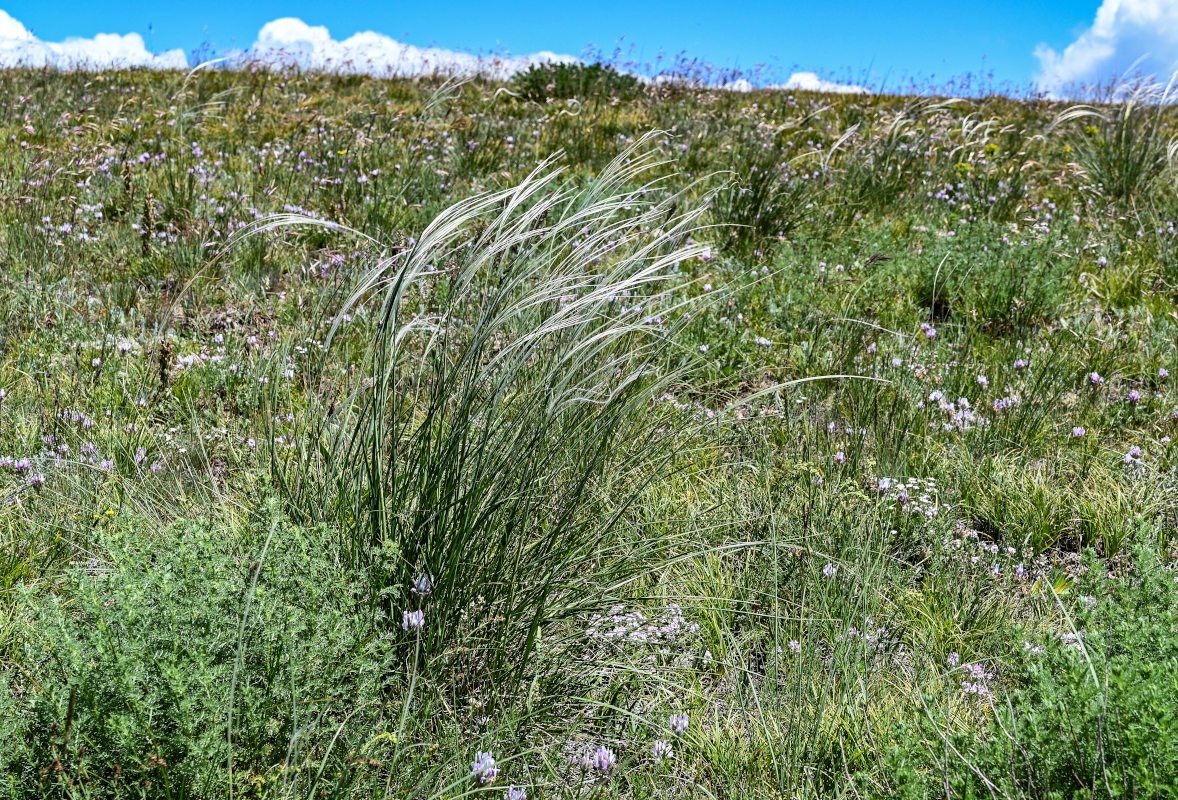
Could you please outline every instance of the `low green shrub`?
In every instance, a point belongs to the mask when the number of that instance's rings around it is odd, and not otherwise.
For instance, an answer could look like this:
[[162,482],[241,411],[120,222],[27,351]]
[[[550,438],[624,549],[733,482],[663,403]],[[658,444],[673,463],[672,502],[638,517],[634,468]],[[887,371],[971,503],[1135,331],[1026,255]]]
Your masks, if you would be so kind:
[[347,754],[354,722],[368,720],[385,687],[396,681],[403,670],[391,661],[383,640],[366,638],[364,616],[353,606],[350,578],[314,544],[314,535],[271,518],[258,520],[240,541],[209,523],[181,523],[155,537],[145,537],[128,523],[101,542],[110,559],[68,569],[55,593],[24,598],[29,623],[16,671],[6,673],[0,691],[0,759],[13,797],[138,795],[200,798],[245,793],[307,767],[306,783],[321,765],[340,762]]
[[513,86],[525,99],[541,102],[551,99],[567,99],[574,98],[582,100],[592,97],[616,97],[620,99],[630,99],[641,93],[641,84],[635,76],[620,72],[610,65],[574,63],[548,63],[535,65],[514,77]]
[[[908,729],[888,756],[890,772],[897,777],[894,796],[922,797],[1083,798],[1170,797],[1178,775],[1178,581],[1149,551],[1136,550],[1123,576],[1112,576],[1105,562],[1089,559],[1087,573],[1059,595],[1064,627],[1058,633],[1028,637],[1017,656],[1003,667],[983,666],[983,677],[978,681],[964,664],[947,665],[950,698],[925,718],[918,730]],[[983,732],[960,726],[961,708],[982,705],[990,722]]]

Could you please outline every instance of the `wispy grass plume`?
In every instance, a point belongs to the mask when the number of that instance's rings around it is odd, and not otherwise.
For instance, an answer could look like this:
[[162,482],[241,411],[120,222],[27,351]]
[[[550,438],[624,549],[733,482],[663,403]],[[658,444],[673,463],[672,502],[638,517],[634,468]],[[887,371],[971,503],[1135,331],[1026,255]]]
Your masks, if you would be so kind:
[[[624,152],[597,178],[580,187],[565,181],[551,158],[514,188],[472,196],[437,216],[408,251],[376,260],[339,313],[376,299],[379,320],[369,349],[368,380],[308,435],[307,452],[278,468],[293,508],[339,527],[345,553],[371,576],[374,607],[393,626],[405,611],[424,610],[423,654],[434,664],[460,662],[467,678],[522,676],[543,635],[557,621],[585,608],[638,567],[611,547],[610,535],[633,497],[664,471],[683,425],[670,426],[671,404],[657,402],[691,367],[692,359],[675,348],[669,332],[690,318],[684,307],[670,304],[665,290],[682,281],[679,265],[703,251],[688,242],[701,213],[643,178],[656,165],[643,139]],[[267,221],[259,230],[308,221],[289,217]]]

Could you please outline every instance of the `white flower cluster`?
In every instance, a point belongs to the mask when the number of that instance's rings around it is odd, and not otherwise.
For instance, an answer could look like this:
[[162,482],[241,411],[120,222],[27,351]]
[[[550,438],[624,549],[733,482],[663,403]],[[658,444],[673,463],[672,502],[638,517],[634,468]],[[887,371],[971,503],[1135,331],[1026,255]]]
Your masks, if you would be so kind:
[[933,519],[939,516],[944,506],[939,500],[938,486],[934,479],[880,477],[877,483],[877,490],[885,499],[899,506],[907,513],[921,515],[928,519]]

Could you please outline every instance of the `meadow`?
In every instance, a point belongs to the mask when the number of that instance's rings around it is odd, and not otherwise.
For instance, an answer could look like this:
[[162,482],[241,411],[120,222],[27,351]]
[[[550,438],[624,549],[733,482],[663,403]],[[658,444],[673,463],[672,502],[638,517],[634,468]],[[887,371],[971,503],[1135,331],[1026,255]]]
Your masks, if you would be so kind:
[[643,84],[602,67],[559,67],[512,80],[378,79],[281,71],[0,72],[0,492],[0,785],[10,798],[658,798],[1157,798],[1178,796],[1178,233],[1178,116],[1164,88],[1144,85],[1080,105],[1052,100],[715,91],[683,81]]

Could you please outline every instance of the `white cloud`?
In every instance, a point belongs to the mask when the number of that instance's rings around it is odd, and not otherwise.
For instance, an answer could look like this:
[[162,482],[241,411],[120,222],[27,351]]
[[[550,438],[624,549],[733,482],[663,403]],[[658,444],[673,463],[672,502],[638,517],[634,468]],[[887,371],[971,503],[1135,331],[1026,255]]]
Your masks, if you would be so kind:
[[798,72],[792,74],[786,82],[779,87],[783,89],[844,94],[862,94],[869,93],[869,90],[861,86],[846,84],[841,84],[819,78],[817,74],[810,72]]
[[263,25],[254,44],[243,58],[268,65],[297,65],[303,69],[381,76],[410,76],[440,72],[459,75],[480,74],[499,79],[504,79],[535,64],[577,61],[571,56],[545,52],[522,56],[480,56],[437,48],[420,48],[402,43],[382,34],[369,31],[357,33],[341,41],[333,39],[325,26],[310,26],[298,18],[286,17]]
[[754,91],[757,87],[747,79],[741,78],[725,84],[720,88],[729,91],[744,93]]
[[[229,54],[226,66],[239,68],[257,64],[265,66],[296,66],[308,70],[387,77],[440,73],[464,76],[478,74],[503,80],[538,63],[574,63],[579,59],[546,51],[528,55],[476,55],[439,48],[420,48],[397,41],[385,35],[368,30],[337,41],[325,26],[312,26],[293,16],[265,23],[250,49]],[[163,69],[186,69],[189,65],[182,50],[172,50],[156,55],[148,51],[140,34],[99,34],[91,38],[69,38],[61,42],[46,42],[37,38],[19,21],[0,9],[0,67],[52,67],[68,70],[97,70],[135,66]],[[838,93],[867,93],[866,88],[827,81],[810,72],[793,73],[786,82],[763,88]],[[722,88],[742,92],[751,91],[755,86],[742,78]]]
[[1167,80],[1178,67],[1178,0],[1103,0],[1092,25],[1084,31],[1060,53],[1044,44],[1039,44],[1034,53],[1040,64],[1040,71],[1036,78],[1036,86],[1054,95],[1069,87],[1078,87],[1119,78],[1129,70]]
[[[338,42],[324,26],[310,26],[298,18],[288,17],[272,21],[263,26],[250,50],[233,54],[230,65],[261,64],[267,66],[296,65],[304,69],[382,76],[412,76],[437,72],[460,75],[481,74],[502,80],[537,63],[577,61],[571,56],[545,52],[522,56],[480,56],[437,48],[419,48],[371,31],[358,33]],[[0,9],[0,67],[54,67],[67,70],[97,70],[135,66],[164,69],[183,69],[189,66],[183,50],[172,50],[156,55],[148,51],[140,34],[99,34],[91,38],[69,38],[61,42],[46,42],[35,37],[22,23]]]
[[758,87],[748,80],[743,78],[732,81],[719,87],[726,90],[744,93],[758,89],[802,91],[848,94],[865,94],[871,91],[863,87],[850,84],[842,84],[822,79],[814,72],[798,72],[791,74],[785,83],[775,84],[769,84]]
[[38,68],[47,66],[63,69],[109,69],[119,67],[141,66],[161,69],[186,68],[187,60],[182,50],[172,50],[156,55],[148,51],[140,34],[99,34],[91,38],[70,37],[60,42],[44,42],[32,35],[23,24],[0,9],[0,68],[24,66]]

